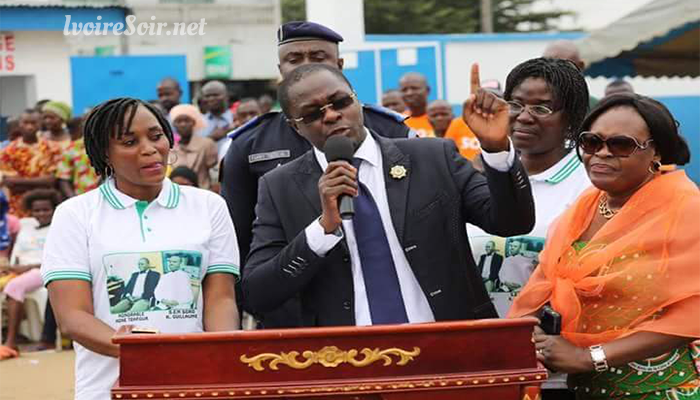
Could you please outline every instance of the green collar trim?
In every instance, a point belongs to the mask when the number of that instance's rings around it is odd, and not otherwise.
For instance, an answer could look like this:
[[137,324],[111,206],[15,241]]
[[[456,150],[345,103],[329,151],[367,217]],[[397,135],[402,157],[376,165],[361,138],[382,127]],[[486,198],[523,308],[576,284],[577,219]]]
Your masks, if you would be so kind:
[[[122,193],[115,188],[113,178],[109,178],[99,187],[99,191],[110,206],[117,210],[124,210],[138,201]],[[181,192],[180,186],[166,178],[163,182],[163,188],[155,201],[167,209],[174,209],[179,205]]]
[[578,167],[582,165],[578,157],[574,156],[558,171],[554,175],[544,181],[548,183],[553,184],[557,184],[563,181],[571,175]]

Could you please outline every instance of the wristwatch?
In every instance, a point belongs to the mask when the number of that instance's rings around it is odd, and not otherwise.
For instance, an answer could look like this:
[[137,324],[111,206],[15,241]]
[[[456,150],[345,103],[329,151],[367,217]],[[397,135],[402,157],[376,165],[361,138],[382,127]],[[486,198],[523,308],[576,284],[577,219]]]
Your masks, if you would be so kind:
[[606,372],[609,368],[606,356],[604,351],[601,345],[594,345],[589,347],[591,358],[593,362],[594,368],[596,372]]

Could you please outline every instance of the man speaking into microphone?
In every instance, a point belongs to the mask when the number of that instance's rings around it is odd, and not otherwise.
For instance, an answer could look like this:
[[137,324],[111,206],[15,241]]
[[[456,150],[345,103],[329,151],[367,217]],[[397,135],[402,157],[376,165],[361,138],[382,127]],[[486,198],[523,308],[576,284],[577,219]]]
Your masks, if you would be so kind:
[[244,269],[242,284],[248,310],[254,314],[274,309],[293,296],[300,297],[303,326],[374,325],[498,317],[471,256],[465,228],[467,221],[499,236],[512,236],[529,232],[534,224],[534,205],[528,180],[508,137],[508,104],[480,88],[477,66],[472,69],[472,93],[464,108],[465,121],[481,141],[485,175],[478,173],[449,140],[437,139],[416,140],[383,138],[363,126],[362,108],[350,84],[341,72],[320,63],[298,67],[279,85],[278,96],[284,113],[290,122],[313,146],[305,155],[268,173],[260,179],[251,250]]

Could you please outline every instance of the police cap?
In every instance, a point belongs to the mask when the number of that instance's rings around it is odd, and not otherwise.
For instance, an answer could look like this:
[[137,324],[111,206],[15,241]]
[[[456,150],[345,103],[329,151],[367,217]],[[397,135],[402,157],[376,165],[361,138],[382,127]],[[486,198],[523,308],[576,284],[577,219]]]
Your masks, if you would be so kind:
[[299,41],[318,40],[322,40],[334,43],[338,43],[343,41],[343,37],[331,29],[327,27],[317,23],[305,21],[294,21],[283,24],[277,31],[278,41],[278,45]]

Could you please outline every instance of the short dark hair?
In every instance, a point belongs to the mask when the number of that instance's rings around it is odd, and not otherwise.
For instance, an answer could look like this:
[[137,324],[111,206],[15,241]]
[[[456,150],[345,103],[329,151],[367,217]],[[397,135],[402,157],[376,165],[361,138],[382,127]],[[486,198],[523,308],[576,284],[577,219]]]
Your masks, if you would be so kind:
[[107,161],[107,151],[110,137],[121,138],[130,128],[138,107],[143,106],[156,117],[172,148],[174,141],[171,126],[160,111],[152,105],[139,99],[127,97],[120,97],[103,102],[90,111],[83,126],[83,135],[87,154],[92,165],[98,175],[109,177],[113,172]]
[[306,77],[313,74],[323,71],[329,72],[346,83],[352,91],[353,87],[347,78],[339,69],[320,63],[311,63],[296,68],[283,80],[278,89],[277,95],[283,112],[287,118],[292,118],[290,111],[291,103],[289,97],[289,91],[292,86]]
[[504,98],[508,101],[512,100],[512,91],[528,78],[541,78],[547,83],[553,93],[553,99],[562,110],[570,127],[566,138],[573,144],[577,132],[588,111],[589,103],[589,91],[583,74],[574,63],[568,60],[541,57],[528,60],[516,66],[507,76]]
[[172,180],[176,177],[181,177],[187,179],[193,183],[195,187],[199,187],[199,183],[197,174],[190,168],[185,166],[179,166],[174,168],[170,174],[169,178]]
[[[633,94],[622,93],[608,96],[602,99],[593,109],[583,122],[580,131],[588,131],[596,120],[603,114],[612,108],[623,107],[633,108],[644,120],[649,130],[654,146],[661,157],[660,163],[682,165],[687,164],[690,160],[690,150],[685,140],[679,133],[679,124],[667,108],[662,103],[649,97]],[[577,146],[579,138],[577,134]]]
[[61,202],[61,195],[57,190],[53,189],[34,189],[27,192],[22,198],[22,204],[23,208],[27,211],[31,211],[31,208],[34,202],[42,200],[47,200],[51,202],[54,208],[58,206]]

